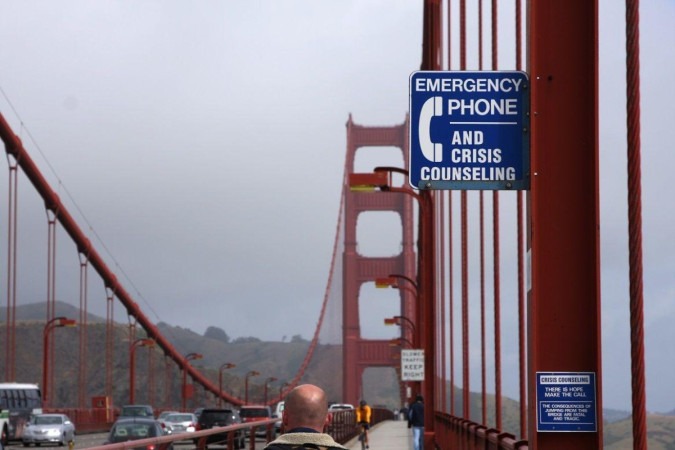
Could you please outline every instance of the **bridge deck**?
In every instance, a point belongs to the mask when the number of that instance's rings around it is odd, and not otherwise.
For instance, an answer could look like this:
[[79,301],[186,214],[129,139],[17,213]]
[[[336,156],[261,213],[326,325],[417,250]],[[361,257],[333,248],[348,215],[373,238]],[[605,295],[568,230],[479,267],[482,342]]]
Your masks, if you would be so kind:
[[[412,431],[407,428],[407,421],[384,421],[372,427],[369,433],[369,443],[370,450],[412,450]],[[361,450],[360,442],[355,438],[345,444],[346,447],[352,450]]]

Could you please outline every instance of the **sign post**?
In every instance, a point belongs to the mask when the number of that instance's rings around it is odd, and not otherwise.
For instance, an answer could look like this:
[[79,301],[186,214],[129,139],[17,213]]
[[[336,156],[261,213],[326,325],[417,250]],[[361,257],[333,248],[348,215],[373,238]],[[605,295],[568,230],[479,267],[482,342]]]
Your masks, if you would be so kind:
[[410,167],[409,182],[412,187],[418,189],[493,190],[529,190],[530,178],[529,151],[529,85],[527,75],[523,72],[511,71],[417,71],[410,76]]

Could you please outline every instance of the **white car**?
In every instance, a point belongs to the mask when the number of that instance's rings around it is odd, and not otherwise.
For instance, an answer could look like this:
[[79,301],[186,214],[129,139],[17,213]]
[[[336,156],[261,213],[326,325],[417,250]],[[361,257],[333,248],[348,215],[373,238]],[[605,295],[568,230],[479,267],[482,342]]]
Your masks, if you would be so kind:
[[333,416],[333,423],[337,424],[341,424],[348,423],[350,419],[349,414],[350,411],[354,411],[354,407],[352,404],[340,403],[335,403],[330,405],[329,406],[328,410]]
[[275,424],[275,428],[277,433],[281,433],[282,417],[285,403],[284,401],[280,401],[276,406],[275,411],[272,416],[273,417],[279,419]]
[[22,437],[22,442],[24,446],[28,446],[32,444],[39,446],[43,443],[55,443],[61,446],[74,442],[75,432],[75,426],[68,416],[61,414],[39,414],[32,417],[25,428]]
[[355,407],[351,404],[341,403],[334,403],[336,404],[331,404],[328,409],[330,412],[345,410],[353,410],[354,408]]

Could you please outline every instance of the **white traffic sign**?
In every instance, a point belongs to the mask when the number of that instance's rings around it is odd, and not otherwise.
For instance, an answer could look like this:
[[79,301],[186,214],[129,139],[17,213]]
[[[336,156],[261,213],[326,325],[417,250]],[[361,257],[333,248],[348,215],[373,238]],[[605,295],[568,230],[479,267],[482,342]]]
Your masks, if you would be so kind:
[[401,352],[401,381],[424,381],[424,350],[418,349],[403,349]]

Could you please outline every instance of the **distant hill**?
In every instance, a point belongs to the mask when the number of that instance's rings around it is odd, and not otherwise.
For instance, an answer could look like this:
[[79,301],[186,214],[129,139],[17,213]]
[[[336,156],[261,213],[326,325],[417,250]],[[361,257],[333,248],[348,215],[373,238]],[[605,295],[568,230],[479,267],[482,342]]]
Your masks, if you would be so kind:
[[[671,416],[651,414],[647,416],[647,430],[648,448],[651,450],[666,450],[675,449],[675,417]],[[618,422],[604,425],[604,449],[613,450],[633,450],[632,427],[632,422],[629,418]]]
[[[244,398],[244,377],[249,370],[256,370],[262,374],[249,380],[249,398],[262,401],[264,394],[264,384],[267,378],[274,377],[278,380],[268,385],[268,399],[278,395],[280,386],[295,377],[307,351],[310,342],[296,335],[288,342],[263,342],[253,336],[230,340],[225,331],[211,326],[203,336],[188,329],[159,322],[157,326],[162,334],[182,353],[199,352],[204,357],[192,363],[218,385],[218,367],[227,362],[235,363],[237,367],[223,371],[224,390],[237,397]],[[22,343],[17,355],[18,380],[36,382],[41,381],[42,334],[46,313],[44,303],[17,306],[17,342]],[[79,331],[76,327],[54,330],[53,338],[60,358],[55,364],[58,390],[55,394],[54,405],[72,405],[78,391]],[[138,402],[150,401],[161,406],[180,405],[180,391],[181,375],[175,368],[167,369],[161,352],[153,350],[152,381],[148,377],[150,365],[147,349],[137,349],[136,356],[137,387],[148,383],[159,383],[163,386],[169,376],[170,392],[157,394],[162,398],[150,399],[149,390],[139,389],[135,395]],[[342,376],[342,350],[340,345],[323,345],[319,344],[301,382],[317,383],[325,389],[331,401],[341,402]],[[103,318],[88,314],[87,371],[88,377],[87,398],[104,394],[105,366],[105,322]],[[400,407],[398,385],[395,371],[388,369],[368,369],[364,374],[364,391],[370,404],[387,406],[392,409]],[[119,322],[115,328],[113,377],[115,381],[113,404],[118,406],[128,401],[128,366],[129,324]],[[630,411],[603,410],[606,448],[617,450],[625,448],[631,435]],[[652,446],[652,441],[666,444],[675,433],[675,418],[673,410],[669,415],[649,415],[650,448],[675,448],[675,446]],[[519,404],[515,400],[503,397],[502,430],[519,435]],[[79,318],[79,309],[65,303],[56,302],[56,316]],[[470,399],[472,421],[481,422],[481,394],[472,393]],[[192,404],[196,405],[215,404],[214,397],[197,389]],[[489,426],[495,426],[494,395],[488,395],[487,420]],[[5,346],[5,307],[0,309],[0,350]],[[462,411],[462,389],[455,388],[455,411]],[[0,373],[4,373],[5,358],[0,358]],[[446,387],[450,401],[450,385]],[[136,337],[141,337],[138,329]]]
[[[42,302],[17,306],[16,311],[16,320],[24,322],[37,321],[45,322],[47,315],[46,303]],[[79,320],[80,313],[80,309],[67,303],[57,301],[54,306],[55,308],[55,313],[54,317],[67,317]],[[87,321],[90,323],[100,323],[105,322],[105,319],[93,314],[87,314]],[[4,306],[0,308],[0,323],[5,323],[7,316],[7,308]]]

